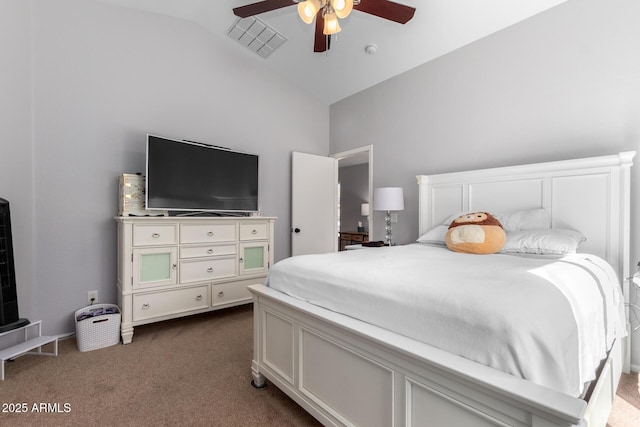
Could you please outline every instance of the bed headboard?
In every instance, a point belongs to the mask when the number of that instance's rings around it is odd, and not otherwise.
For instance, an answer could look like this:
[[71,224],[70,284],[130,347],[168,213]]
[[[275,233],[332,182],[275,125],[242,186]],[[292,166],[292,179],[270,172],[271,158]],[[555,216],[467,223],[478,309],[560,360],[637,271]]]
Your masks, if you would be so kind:
[[421,235],[453,214],[462,211],[486,211],[496,213],[507,213],[523,210],[543,208],[550,212],[553,227],[580,230],[588,239],[580,248],[580,252],[592,253],[606,259],[617,271],[621,280],[629,276],[630,169],[635,152],[623,152],[615,155],[460,172],[418,176],[419,192],[419,231]]

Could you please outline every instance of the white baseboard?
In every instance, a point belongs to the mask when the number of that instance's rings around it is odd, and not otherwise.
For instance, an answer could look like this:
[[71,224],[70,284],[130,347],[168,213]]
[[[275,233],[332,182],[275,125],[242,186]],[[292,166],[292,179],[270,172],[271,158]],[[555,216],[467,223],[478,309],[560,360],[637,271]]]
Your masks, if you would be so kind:
[[640,365],[634,364],[632,363],[630,366],[631,371],[634,372],[640,372]]
[[70,333],[58,334],[57,336],[58,340],[63,340],[75,337],[76,333],[74,332],[68,332]]

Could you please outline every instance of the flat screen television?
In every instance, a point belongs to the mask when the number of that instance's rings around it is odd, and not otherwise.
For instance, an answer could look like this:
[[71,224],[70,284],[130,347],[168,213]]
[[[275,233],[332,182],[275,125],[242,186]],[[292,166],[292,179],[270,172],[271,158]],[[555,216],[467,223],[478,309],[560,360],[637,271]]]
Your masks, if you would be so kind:
[[245,153],[215,146],[195,142],[178,140],[151,135],[147,135],[146,154],[146,209],[153,210],[249,213],[258,211],[258,169],[259,159],[258,155]]

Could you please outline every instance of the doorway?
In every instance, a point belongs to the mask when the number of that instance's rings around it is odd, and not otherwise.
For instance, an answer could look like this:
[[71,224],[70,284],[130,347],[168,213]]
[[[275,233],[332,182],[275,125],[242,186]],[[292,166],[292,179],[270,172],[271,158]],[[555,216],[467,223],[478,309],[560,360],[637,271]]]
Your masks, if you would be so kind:
[[348,246],[360,244],[364,241],[373,240],[370,226],[372,218],[371,214],[373,167],[373,146],[370,145],[331,155],[334,158],[338,160],[338,187],[336,205],[336,210],[338,237],[338,250],[345,250]]
[[[361,215],[362,204],[372,201],[373,148],[371,145],[327,156],[296,152],[292,152],[291,221],[291,256],[332,252],[339,250],[339,230],[353,227],[357,232],[357,224],[360,220],[369,240],[373,240],[371,233],[372,227],[371,209],[367,215]],[[362,179],[366,183],[362,195],[354,199],[355,206],[360,206],[360,215],[354,215],[351,220],[337,217],[344,212],[340,207],[339,188],[339,166],[347,167],[356,165],[366,165],[366,178]],[[343,173],[343,186],[351,180]],[[352,202],[343,198],[343,204]]]

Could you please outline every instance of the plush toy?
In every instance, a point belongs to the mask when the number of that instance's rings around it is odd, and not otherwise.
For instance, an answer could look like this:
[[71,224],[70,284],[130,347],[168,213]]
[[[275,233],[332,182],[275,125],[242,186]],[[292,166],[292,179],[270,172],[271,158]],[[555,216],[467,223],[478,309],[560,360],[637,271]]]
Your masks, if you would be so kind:
[[498,252],[504,245],[506,240],[506,235],[502,226],[498,220],[491,214],[484,212],[476,212],[463,215],[453,220],[446,234],[446,245],[450,250],[458,252],[478,254],[490,254]]

